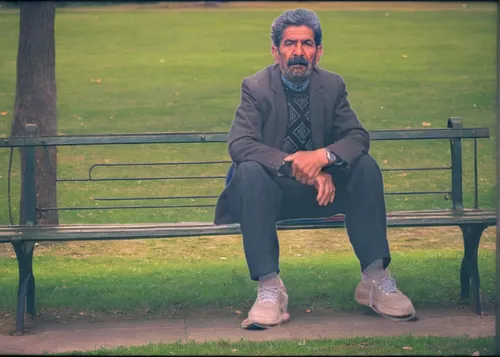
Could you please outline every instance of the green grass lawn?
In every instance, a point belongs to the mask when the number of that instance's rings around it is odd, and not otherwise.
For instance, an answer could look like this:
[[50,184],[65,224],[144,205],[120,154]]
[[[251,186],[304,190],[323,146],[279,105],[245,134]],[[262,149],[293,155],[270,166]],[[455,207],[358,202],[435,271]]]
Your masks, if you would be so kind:
[[[58,92],[58,131],[62,134],[91,134],[180,131],[227,131],[239,101],[241,80],[271,63],[269,30],[271,22],[282,11],[151,11],[147,12],[58,10],[56,21],[56,69]],[[425,121],[433,128],[444,127],[449,116],[462,116],[466,127],[495,127],[495,13],[458,11],[410,12],[317,11],[323,24],[325,55],[320,65],[345,77],[353,107],[368,130],[422,128]],[[210,307],[247,310],[255,298],[255,286],[249,279],[239,240],[228,247],[202,239],[184,243],[172,239],[160,245],[146,240],[142,244],[149,247],[149,254],[127,242],[108,252],[104,245],[81,244],[86,253],[64,253],[67,245],[57,245],[51,252],[36,253],[37,305],[43,311],[97,314],[155,314]],[[281,271],[291,295],[290,309],[332,307],[343,310],[360,309],[352,299],[360,268],[350,248],[338,250],[318,248],[301,255],[284,251]],[[415,250],[416,240],[428,241],[431,234],[410,240],[394,253],[394,273],[402,290],[413,298],[416,307],[456,303],[459,286],[460,245],[450,249],[439,249],[449,238],[446,232],[432,237],[438,244],[426,250],[423,242]],[[213,160],[227,159],[226,144],[205,145],[153,145],[61,148],[58,152],[58,178],[84,178],[91,164]],[[183,195],[200,193],[217,195],[223,187],[223,180],[138,181],[114,183],[58,183],[60,207],[109,205],[92,198]],[[412,351],[400,351],[406,340],[393,339],[376,343],[372,352],[351,347],[358,340],[319,341],[302,350],[289,342],[260,344],[262,353],[349,354],[421,354],[473,352],[482,347],[491,349],[491,340],[422,339]],[[15,88],[19,14],[0,11],[0,111],[10,113],[0,117],[0,137],[9,135]],[[211,221],[213,208],[60,212],[62,223]],[[383,167],[422,165],[438,166],[448,165],[449,142],[374,142],[372,152]],[[487,209],[495,207],[495,137],[479,141],[479,204]],[[449,189],[450,173],[385,173],[386,191]],[[172,346],[112,351],[118,354],[191,354],[238,350],[240,354],[256,353],[251,342],[231,345],[220,342],[203,345]],[[14,313],[17,282],[17,262],[6,253],[0,255],[0,316]],[[225,173],[225,165],[185,169],[159,167],[148,169],[95,169],[96,177]],[[451,205],[440,196],[415,196],[388,197],[388,209],[444,208]],[[494,254],[490,251],[480,251],[481,286],[487,300],[494,299]],[[0,224],[8,224],[7,193],[8,151],[0,152]],[[465,203],[472,205],[472,142],[464,144]],[[16,152],[13,169],[13,217],[18,218],[19,166]],[[322,233],[310,231],[312,238],[324,239]],[[123,257],[124,249],[138,249]],[[151,204],[170,204],[166,199]]]
[[[56,17],[56,50],[59,130],[60,134],[122,133],[172,131],[228,131],[238,100],[241,80],[271,63],[269,25],[281,11],[170,11],[128,12],[58,10]],[[495,12],[442,11],[404,12],[333,11],[318,11],[323,24],[325,53],[320,66],[345,76],[351,103],[368,129],[421,128],[424,121],[435,127],[444,127],[449,116],[461,116],[468,127],[489,127],[494,132],[495,76]],[[228,158],[225,144],[207,145],[156,145],[59,148],[58,177],[63,178],[85,177],[91,164],[98,163],[192,161]],[[175,193],[218,195],[223,186],[223,180],[174,180],[59,184],[59,207],[108,205],[91,197],[171,196]],[[409,166],[422,163],[434,166],[448,165],[449,142],[374,142],[372,152],[383,167]],[[187,220],[212,220],[213,208],[180,210],[161,209],[61,212],[61,222],[141,222]],[[18,14],[0,11],[0,30],[4,35],[0,39],[0,111],[12,112],[15,88],[15,66],[18,36]],[[386,190],[436,190],[449,189],[450,172],[414,172],[409,174],[385,173]],[[487,208],[494,208],[494,161],[495,147],[493,138],[479,141],[480,205]],[[449,207],[450,203],[439,196],[389,196],[388,209],[438,208]],[[140,169],[141,176],[159,175],[224,173],[227,166],[216,165],[211,167]],[[6,186],[8,152],[4,149],[0,159],[0,224],[8,221]],[[472,143],[464,145],[465,201],[472,205]],[[96,177],[137,175],[137,168],[101,169],[95,171]],[[18,216],[19,169],[16,155],[13,173],[13,193],[14,217]],[[0,117],[0,135],[9,135],[11,114]],[[160,200],[152,204],[166,204],[172,201]],[[137,200],[135,204],[152,203]],[[197,200],[199,204],[213,201]]]
[[341,356],[352,355],[380,355],[384,356],[391,355],[429,355],[433,356],[448,355],[472,355],[479,352],[479,355],[494,355],[494,338],[466,338],[416,337],[410,335],[391,338],[357,338],[309,340],[255,342],[251,341],[230,342],[224,341],[198,343],[192,342],[185,344],[180,343],[172,344],[152,344],[147,346],[125,347],[110,349],[100,349],[89,352],[74,352],[73,355],[260,355],[264,356],[269,355],[283,356],[288,355],[337,355]]
[[[69,309],[77,313],[81,311],[126,315],[131,312],[152,314],[196,309],[229,307],[243,311],[249,310],[255,299],[255,283],[249,280],[245,259],[234,252],[238,249],[236,241],[233,250],[234,256],[219,256],[215,250],[209,257],[196,256],[196,251],[190,256],[171,257],[166,260],[161,258],[161,254],[150,253],[136,257],[115,257],[98,254],[82,257],[78,255],[63,257],[55,255],[39,256],[35,259],[35,275],[37,283],[37,303],[44,309]],[[281,260],[282,277],[290,294],[290,308],[292,312],[317,307],[329,307],[341,310],[358,310],[363,307],[354,302],[354,291],[359,280],[359,264],[351,251],[308,254],[303,256],[284,256]],[[391,269],[400,289],[413,298],[416,308],[443,305],[453,306],[458,302],[459,286],[458,272],[461,260],[461,253],[453,250],[435,251],[412,250],[395,252]],[[0,287],[0,311],[13,311],[17,288],[17,264],[15,259],[0,257]],[[493,302],[495,297],[494,268],[494,253],[490,251],[481,251],[480,258],[482,290],[486,301]],[[170,244],[165,244],[162,248],[167,250]]]

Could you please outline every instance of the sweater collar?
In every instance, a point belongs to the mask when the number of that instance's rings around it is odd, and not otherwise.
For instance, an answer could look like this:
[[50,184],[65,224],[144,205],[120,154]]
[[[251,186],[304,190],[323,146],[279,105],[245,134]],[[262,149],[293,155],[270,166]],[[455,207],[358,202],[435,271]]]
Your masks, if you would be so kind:
[[303,83],[299,85],[296,85],[284,77],[286,76],[281,75],[282,80],[285,85],[290,89],[295,92],[304,92],[307,88],[309,84],[310,80],[309,78]]

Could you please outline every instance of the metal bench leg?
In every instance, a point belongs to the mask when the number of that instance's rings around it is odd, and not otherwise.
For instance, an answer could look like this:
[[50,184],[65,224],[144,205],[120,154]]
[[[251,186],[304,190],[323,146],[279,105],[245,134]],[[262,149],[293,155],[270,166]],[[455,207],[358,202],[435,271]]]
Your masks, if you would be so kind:
[[472,286],[472,292],[476,313],[480,315],[483,315],[480,287],[480,281],[478,263],[478,249],[481,236],[486,227],[485,225],[479,224],[472,224],[468,225],[460,225],[463,234],[464,246],[464,255],[461,266],[460,273],[461,299],[468,300],[470,296],[471,284]]
[[12,244],[16,253],[18,263],[19,273],[18,299],[16,313],[16,335],[22,335],[24,332],[24,326],[25,310],[33,317],[35,316],[35,281],[32,268],[33,262],[34,242],[21,242]]

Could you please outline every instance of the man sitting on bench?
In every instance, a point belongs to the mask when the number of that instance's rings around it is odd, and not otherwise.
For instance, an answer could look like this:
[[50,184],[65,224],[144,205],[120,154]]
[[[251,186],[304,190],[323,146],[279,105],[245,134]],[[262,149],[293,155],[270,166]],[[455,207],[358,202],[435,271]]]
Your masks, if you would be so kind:
[[242,326],[263,328],[281,323],[290,317],[287,311],[288,295],[279,274],[279,245],[276,228],[277,221],[286,219],[327,217],[343,213],[349,238],[361,266],[362,278],[355,292],[356,301],[371,308],[380,314],[396,320],[406,320],[414,317],[415,311],[411,301],[399,291],[387,268],[391,260],[387,236],[386,211],[381,170],[375,160],[369,155],[370,137],[348,102],[346,86],[342,77],[317,67],[323,51],[321,26],[316,13],[305,9],[288,10],[274,20],[271,31],[272,54],[276,63],[243,80],[241,88],[241,101],[236,111],[228,137],[228,150],[233,162],[228,175],[227,185],[218,199],[215,215],[215,224],[240,223],[244,248],[251,279],[258,282],[258,296]]

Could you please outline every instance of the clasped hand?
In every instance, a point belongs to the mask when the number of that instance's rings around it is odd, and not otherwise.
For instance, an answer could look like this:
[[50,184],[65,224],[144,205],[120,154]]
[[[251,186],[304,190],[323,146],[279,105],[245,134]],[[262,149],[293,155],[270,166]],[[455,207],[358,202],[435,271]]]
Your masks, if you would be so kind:
[[299,151],[286,157],[284,160],[287,161],[292,162],[292,176],[298,181],[304,184],[314,185],[318,192],[317,199],[319,205],[323,206],[333,202],[335,195],[335,188],[333,184],[332,177],[327,173],[321,171],[323,167],[327,165],[328,161],[324,149],[319,149],[314,151]]

